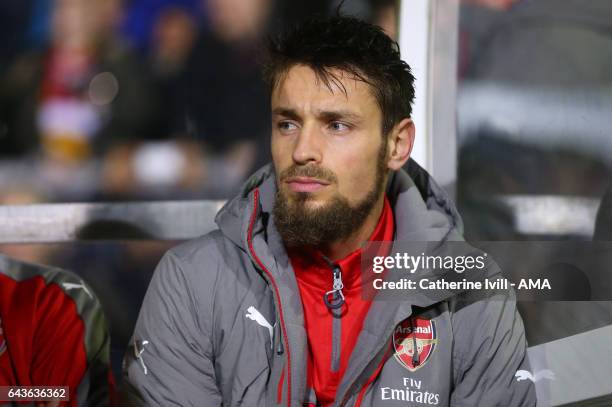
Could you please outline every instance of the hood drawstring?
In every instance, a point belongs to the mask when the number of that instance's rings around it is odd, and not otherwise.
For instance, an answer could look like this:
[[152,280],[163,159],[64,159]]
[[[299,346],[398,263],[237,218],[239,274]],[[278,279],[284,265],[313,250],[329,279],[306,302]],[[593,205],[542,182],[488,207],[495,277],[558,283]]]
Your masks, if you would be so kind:
[[409,321],[410,321],[411,332],[412,334],[413,348],[413,352],[412,359],[413,367],[416,367],[420,365],[419,356],[417,345],[416,335],[414,322],[414,318],[410,317]]
[[[328,263],[328,266],[332,269],[333,273],[333,281],[332,290],[325,293],[323,299],[326,306],[331,310],[335,310],[341,308],[345,302],[345,298],[342,289],[344,288],[342,280],[342,276],[340,267],[325,256],[322,256],[324,260]],[[330,294],[332,297],[331,302],[329,298]]]
[[282,355],[284,352],[284,348],[282,334],[282,330],[280,326],[280,320],[278,314],[277,317],[275,325],[274,323],[274,328],[276,332],[275,337],[279,338],[278,339],[278,342],[276,350],[277,355]]

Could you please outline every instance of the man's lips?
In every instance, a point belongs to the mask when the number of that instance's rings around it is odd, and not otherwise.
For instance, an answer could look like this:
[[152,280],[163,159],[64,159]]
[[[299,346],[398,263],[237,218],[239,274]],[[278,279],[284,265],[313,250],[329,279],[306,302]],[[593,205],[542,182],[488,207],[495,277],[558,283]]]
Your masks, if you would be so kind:
[[293,177],[285,180],[291,190],[295,192],[314,192],[319,190],[330,184],[328,182],[321,180],[313,178],[303,177]]

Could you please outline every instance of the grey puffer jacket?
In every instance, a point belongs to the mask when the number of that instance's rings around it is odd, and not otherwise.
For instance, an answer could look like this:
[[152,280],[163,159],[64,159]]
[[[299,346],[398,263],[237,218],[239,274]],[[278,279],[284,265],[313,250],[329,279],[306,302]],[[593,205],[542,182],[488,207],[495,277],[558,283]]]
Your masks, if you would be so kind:
[[[292,267],[273,221],[272,210],[276,189],[273,168],[267,165],[251,177],[239,196],[227,203],[215,218],[219,229],[170,250],[161,261],[149,286],[124,363],[125,396],[131,405],[157,406],[291,406],[316,405],[316,395],[306,386],[307,342],[301,300]],[[401,301],[373,301],[337,392],[335,406],[535,406],[535,390],[532,382],[515,378],[516,370],[528,370],[523,322],[516,310],[513,292],[507,291],[493,302],[452,295],[448,297],[419,296]],[[423,169],[411,161],[408,174],[402,170],[392,174],[387,191],[396,224],[396,241],[432,241],[461,240],[461,221],[452,203]],[[428,339],[413,345],[428,357],[417,367],[393,343],[398,329],[415,330]]]

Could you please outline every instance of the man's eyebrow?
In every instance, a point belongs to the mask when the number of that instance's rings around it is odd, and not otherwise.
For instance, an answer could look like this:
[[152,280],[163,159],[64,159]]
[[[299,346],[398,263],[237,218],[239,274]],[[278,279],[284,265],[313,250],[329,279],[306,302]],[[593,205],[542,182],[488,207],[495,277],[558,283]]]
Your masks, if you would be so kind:
[[346,110],[331,110],[327,111],[320,111],[316,114],[321,118],[327,121],[331,121],[341,119],[345,119],[357,121],[357,120],[362,119],[360,115],[352,111]]
[[280,108],[276,108],[271,112],[275,115],[283,116],[296,121],[302,119],[299,115],[295,110],[288,108],[278,107]]
[[[328,121],[343,119],[357,121],[361,119],[360,115],[352,111],[348,110],[320,110],[316,112],[316,113],[319,118]],[[275,115],[283,116],[293,120],[301,120],[301,116],[293,109],[289,108],[280,107],[273,109],[272,113]]]

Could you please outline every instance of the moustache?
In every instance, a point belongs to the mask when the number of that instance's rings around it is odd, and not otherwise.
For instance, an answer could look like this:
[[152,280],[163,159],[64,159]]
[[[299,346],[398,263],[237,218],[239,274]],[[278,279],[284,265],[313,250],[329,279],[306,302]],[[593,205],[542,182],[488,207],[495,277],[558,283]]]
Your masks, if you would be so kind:
[[326,168],[318,166],[311,165],[305,166],[301,166],[294,165],[284,170],[280,175],[281,181],[294,177],[303,177],[314,178],[331,183],[338,181],[336,175],[330,170]]

